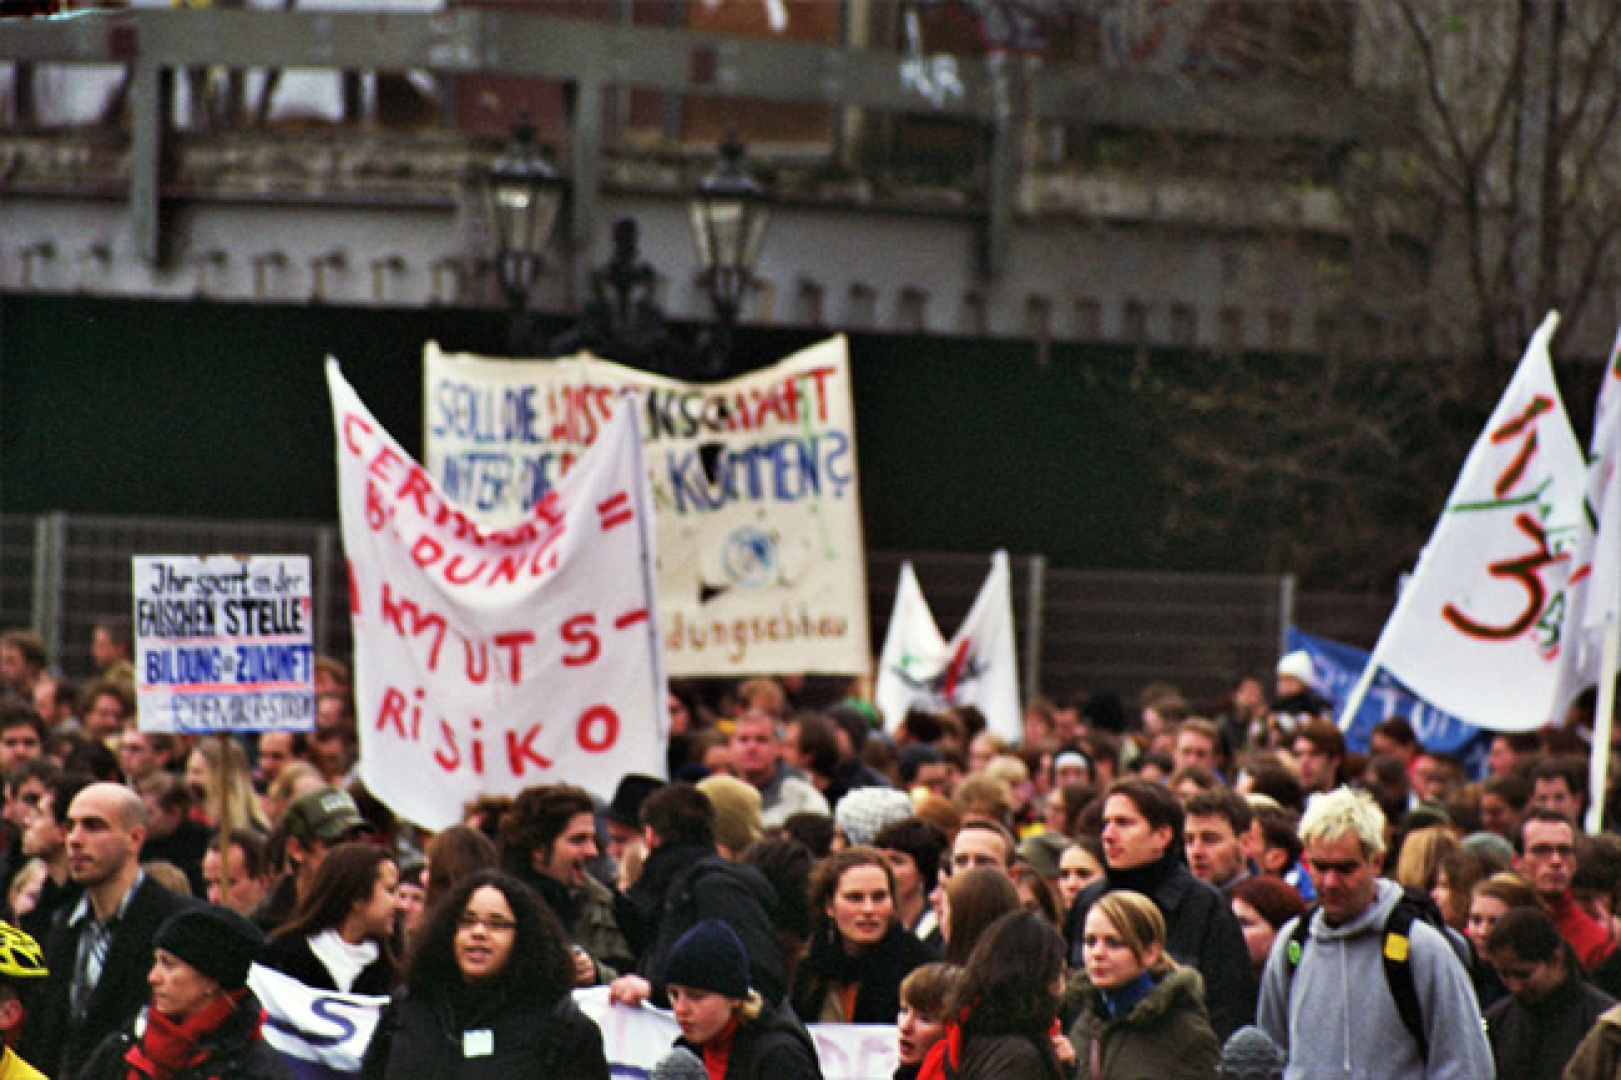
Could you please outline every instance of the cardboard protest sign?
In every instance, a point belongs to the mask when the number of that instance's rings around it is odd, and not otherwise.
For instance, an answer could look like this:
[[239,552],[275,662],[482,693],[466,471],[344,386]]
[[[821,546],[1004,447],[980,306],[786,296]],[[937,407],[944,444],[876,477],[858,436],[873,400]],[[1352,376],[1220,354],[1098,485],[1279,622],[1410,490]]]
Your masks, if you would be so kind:
[[663,775],[667,732],[666,690],[653,589],[654,534],[634,398],[605,421],[600,436],[574,469],[520,522],[493,530],[466,516],[374,419],[331,361],[327,370],[337,432],[341,523],[349,569],[362,780],[395,814],[437,830],[459,822],[464,804],[480,794],[514,794],[534,784],[568,780],[607,798],[624,772]]
[[151,732],[201,734],[276,730],[309,731],[314,723],[312,579],[307,556],[136,556],[132,561],[136,682],[139,730]]
[[924,598],[910,561],[902,565],[896,599],[879,665],[873,699],[890,727],[899,724],[910,708],[938,709],[955,705],[975,705],[986,717],[990,731],[1007,741],[1018,742],[1022,737],[1009,562],[1005,551],[993,554],[992,568],[960,630],[949,643],[944,639]]
[[1581,509],[1586,469],[1555,381],[1548,346],[1558,318],[1551,314],[1534,336],[1516,374],[1467,459],[1439,521],[1373,652],[1373,659],[1425,701],[1463,720],[1496,731],[1532,731],[1554,718],[1558,708],[1571,554],[1588,524]]
[[447,495],[471,516],[491,525],[511,524],[548,495],[598,436],[616,402],[630,391],[638,394],[649,480],[659,528],[658,593],[667,665],[672,676],[728,676],[793,672],[863,674],[870,664],[864,557],[847,350],[843,338],[834,338],[759,372],[716,384],[696,384],[654,376],[590,357],[518,362],[442,353],[432,342],[425,349],[425,461]]

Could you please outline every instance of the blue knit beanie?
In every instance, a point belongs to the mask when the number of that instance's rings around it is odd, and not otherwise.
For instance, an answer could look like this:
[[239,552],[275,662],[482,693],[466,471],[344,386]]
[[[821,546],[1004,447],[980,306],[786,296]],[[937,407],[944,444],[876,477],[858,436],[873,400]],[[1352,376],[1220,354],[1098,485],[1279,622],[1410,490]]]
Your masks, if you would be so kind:
[[715,919],[706,919],[693,926],[676,943],[670,954],[663,973],[663,983],[717,993],[725,997],[741,1000],[749,995],[749,961],[747,953],[736,932],[725,922]]

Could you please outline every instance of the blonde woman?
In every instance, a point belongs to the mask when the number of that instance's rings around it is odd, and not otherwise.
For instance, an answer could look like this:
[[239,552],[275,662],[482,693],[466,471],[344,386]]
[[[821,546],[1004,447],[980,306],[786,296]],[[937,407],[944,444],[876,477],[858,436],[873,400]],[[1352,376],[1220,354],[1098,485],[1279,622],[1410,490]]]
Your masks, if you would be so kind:
[[1070,1034],[1079,1080],[1121,1080],[1128,1077],[1154,1076],[1160,1080],[1205,1080],[1215,1074],[1221,1051],[1204,1006],[1202,980],[1196,969],[1178,966],[1165,949],[1166,924],[1156,905],[1144,895],[1124,890],[1106,894],[1087,911],[1082,942],[1085,971],[1074,976],[1068,988],[1069,1004],[1079,1012]]
[[214,826],[226,824],[216,819],[221,813],[221,775],[228,770],[228,778],[224,784],[225,816],[231,828],[248,827],[267,833],[271,826],[254,790],[245,751],[234,738],[206,738],[198,742],[187,760],[186,781],[199,801],[200,810]]

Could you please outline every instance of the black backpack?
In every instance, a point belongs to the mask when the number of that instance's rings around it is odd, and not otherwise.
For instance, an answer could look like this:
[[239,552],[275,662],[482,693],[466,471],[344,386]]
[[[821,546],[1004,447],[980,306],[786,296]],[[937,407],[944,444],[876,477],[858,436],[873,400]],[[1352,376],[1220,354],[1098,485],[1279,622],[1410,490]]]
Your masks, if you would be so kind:
[[[1430,896],[1417,889],[1404,887],[1401,896],[1384,923],[1381,954],[1388,987],[1403,1023],[1417,1043],[1420,1059],[1427,1064],[1429,1050],[1422,1011],[1410,963],[1410,934],[1414,920],[1430,924],[1457,954],[1459,948],[1450,935],[1441,911]],[[1292,978],[1301,961],[1310,938],[1310,923],[1320,905],[1314,903],[1297,919],[1285,951],[1287,985],[1292,989]],[[1467,971],[1469,961],[1460,957]]]

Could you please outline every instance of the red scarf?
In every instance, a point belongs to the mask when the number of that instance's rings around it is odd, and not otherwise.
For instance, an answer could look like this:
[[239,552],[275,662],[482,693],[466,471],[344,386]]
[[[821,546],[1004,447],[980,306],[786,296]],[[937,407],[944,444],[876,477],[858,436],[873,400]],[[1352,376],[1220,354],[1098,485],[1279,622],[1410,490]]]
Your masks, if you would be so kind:
[[712,1080],[723,1080],[729,1065],[729,1059],[735,1035],[741,1021],[735,1011],[725,1027],[702,1048],[704,1065]]
[[[963,1061],[963,1021],[953,1020],[945,1025],[945,1036],[929,1048],[917,1070],[917,1080],[945,1080],[955,1076]],[[964,1009],[963,1016],[968,1015],[968,1010]]]
[[178,1023],[154,1010],[148,1010],[145,1034],[124,1056],[131,1069],[126,1080],[167,1080],[184,1070],[194,1067],[208,1057],[208,1049],[200,1044],[231,1016],[246,993],[246,986],[216,998],[184,1022]]

